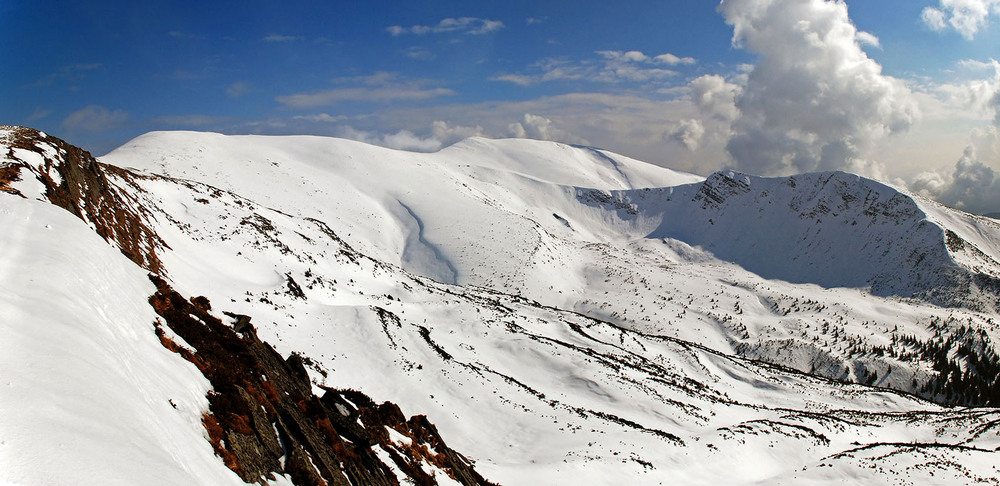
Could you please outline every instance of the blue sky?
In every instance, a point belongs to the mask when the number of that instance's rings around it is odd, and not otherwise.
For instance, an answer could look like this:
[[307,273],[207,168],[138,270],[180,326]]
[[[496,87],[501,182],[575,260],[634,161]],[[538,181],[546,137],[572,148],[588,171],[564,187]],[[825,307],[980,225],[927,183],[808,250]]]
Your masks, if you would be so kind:
[[470,135],[495,137],[518,136],[594,145],[662,165],[704,174],[729,167],[765,175],[837,168],[876,177],[974,211],[1000,211],[1000,158],[996,114],[1000,100],[1000,74],[993,58],[1000,57],[1000,0],[897,0],[833,2],[824,0],[628,1],[433,1],[245,1],[241,2],[0,0],[0,122],[40,128],[100,154],[150,130],[185,129],[240,133],[333,135],[404,149],[432,151]]

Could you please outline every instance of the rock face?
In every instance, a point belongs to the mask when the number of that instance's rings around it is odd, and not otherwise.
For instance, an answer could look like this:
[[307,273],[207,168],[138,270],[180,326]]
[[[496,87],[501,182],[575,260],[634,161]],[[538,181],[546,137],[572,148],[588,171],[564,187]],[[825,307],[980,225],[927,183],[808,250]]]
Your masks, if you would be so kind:
[[[100,163],[86,151],[38,131],[21,127],[0,126],[9,148],[0,166],[0,190],[16,196],[46,200],[78,216],[131,260],[148,271],[158,290],[148,301],[164,321],[155,323],[161,344],[195,364],[214,387],[208,397],[211,409],[201,420],[216,454],[247,483],[263,483],[283,474],[299,485],[399,485],[403,480],[418,485],[436,485],[442,474],[464,485],[489,484],[475,469],[471,461],[447,446],[435,427],[422,415],[407,419],[397,405],[387,402],[378,404],[361,392],[326,388],[321,398],[314,394],[301,356],[282,357],[257,336],[248,316],[238,316],[234,323],[240,334],[211,314],[211,304],[205,297],[186,299],[169,287],[157,252],[169,247],[147,224],[152,215],[133,197],[144,190],[134,182],[144,177],[128,170]],[[302,289],[288,276],[288,289],[301,295]],[[178,335],[189,348],[169,337]]]
[[210,412],[202,418],[217,455],[246,482],[263,482],[276,474],[287,474],[296,484],[371,485],[398,485],[403,477],[418,485],[436,485],[435,472],[466,485],[491,484],[476,472],[470,461],[447,446],[433,425],[423,416],[406,418],[397,405],[387,402],[377,405],[367,396],[357,391],[326,388],[322,397],[314,396],[302,356],[293,355],[285,360],[267,344],[259,340],[252,325],[242,315],[237,322],[243,322],[241,336],[210,313],[211,305],[206,298],[185,299],[159,277],[150,276],[159,291],[149,300],[167,327],[194,349],[185,348],[173,341],[162,328],[157,328],[162,343],[196,365],[212,383],[213,391],[209,396]]
[[[147,224],[149,213],[130,195],[130,191],[142,191],[134,182],[141,177],[127,170],[100,163],[88,152],[56,138],[29,128],[0,126],[8,134],[6,160],[15,162],[0,166],[0,190],[24,197],[40,196],[72,213],[92,226],[101,237],[118,247],[123,254],[145,269],[155,273],[163,270],[156,253],[167,246]],[[42,194],[25,194],[15,187],[15,182],[38,182],[33,186]]]

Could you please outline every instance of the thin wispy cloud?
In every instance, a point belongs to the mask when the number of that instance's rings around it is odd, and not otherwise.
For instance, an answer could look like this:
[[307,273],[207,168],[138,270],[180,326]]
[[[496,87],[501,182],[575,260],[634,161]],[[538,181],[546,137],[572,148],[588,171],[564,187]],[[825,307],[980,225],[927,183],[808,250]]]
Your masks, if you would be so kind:
[[318,113],[320,114],[308,115],[298,115],[291,117],[295,120],[300,120],[309,122],[324,123],[339,123],[345,121],[348,117],[341,115],[334,116],[326,113]]
[[287,107],[299,109],[306,109],[330,106],[348,102],[366,102],[385,103],[418,101],[457,94],[452,89],[435,86],[430,80],[413,80],[401,79],[390,73],[385,72],[369,76],[334,79],[333,83],[341,86],[333,88],[304,93],[299,93],[277,97],[276,101]]
[[391,26],[386,29],[392,36],[398,36],[406,34],[422,35],[429,34],[452,33],[458,33],[474,35],[482,35],[498,31],[506,27],[502,21],[486,19],[474,17],[461,17],[457,18],[445,18],[435,25],[415,25],[406,27],[398,25]]
[[402,53],[405,56],[411,59],[418,60],[431,60],[436,57],[431,51],[423,47],[415,46],[403,50]]
[[531,66],[528,73],[506,73],[494,76],[490,80],[508,82],[522,86],[530,86],[539,83],[570,80],[583,80],[602,83],[612,83],[629,82],[640,83],[664,80],[676,76],[678,72],[663,66],[692,65],[697,63],[696,59],[689,57],[682,57],[669,53],[651,56],[635,50],[629,51],[604,50],[596,51],[597,57],[591,59],[576,61],[565,59],[544,59]]
[[191,40],[202,39],[203,37],[199,35],[187,32],[179,31],[175,30],[174,31],[170,31],[167,35],[172,38],[179,39]]
[[296,36],[275,34],[271,34],[260,39],[265,42],[291,42],[304,40],[304,37],[300,36]]
[[149,123],[156,126],[185,127],[202,127],[224,123],[233,119],[230,117],[224,117],[195,114],[189,115],[175,115],[156,117],[149,120]]
[[25,120],[29,123],[46,118],[54,111],[50,109],[36,108],[35,111]]
[[86,132],[95,133],[110,130],[119,127],[129,119],[128,113],[122,110],[110,110],[104,106],[96,105],[89,105],[71,113],[62,122],[61,127],[71,133]]
[[51,86],[61,81],[68,81],[72,82],[83,78],[89,73],[99,69],[103,66],[101,63],[78,63],[76,64],[68,65],[42,78],[29,86],[34,87],[40,87]]
[[227,86],[225,91],[227,96],[231,98],[239,98],[254,91],[254,88],[248,83],[244,81],[238,81]]

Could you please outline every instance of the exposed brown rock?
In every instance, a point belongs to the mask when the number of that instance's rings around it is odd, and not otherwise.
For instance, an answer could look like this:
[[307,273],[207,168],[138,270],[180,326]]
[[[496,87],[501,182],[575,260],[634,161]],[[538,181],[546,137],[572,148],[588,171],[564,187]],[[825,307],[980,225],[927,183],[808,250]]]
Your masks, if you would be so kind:
[[[118,247],[122,253],[146,270],[158,273],[162,272],[162,266],[156,252],[167,247],[165,242],[157,236],[147,223],[149,214],[129,192],[142,192],[135,181],[142,177],[128,170],[100,163],[88,152],[59,139],[29,128],[19,127],[6,127],[11,133],[7,158],[22,162],[0,167],[0,190],[15,192],[9,185],[16,178],[34,177],[45,186],[45,196],[50,202],[67,210],[91,224],[102,238]],[[20,149],[38,153],[45,161],[39,166],[34,166],[17,158],[12,149]],[[56,150],[58,159],[54,159],[42,148],[47,145]],[[58,174],[60,181],[56,182],[51,174]],[[126,191],[122,186],[130,186]]]
[[[302,357],[293,354],[286,360],[258,338],[247,315],[231,314],[234,320],[243,323],[243,334],[239,335],[210,313],[211,305],[204,297],[186,299],[172,289],[162,278],[150,275],[158,291],[149,301],[167,326],[194,349],[186,349],[169,340],[162,329],[157,329],[162,343],[196,365],[211,382],[214,390],[209,394],[210,412],[203,421],[216,454],[245,481],[262,483],[276,474],[287,474],[296,484],[311,485],[400,485],[395,470],[403,473],[411,483],[434,486],[438,481],[421,466],[432,466],[465,485],[491,485],[476,471],[471,461],[447,446],[434,426],[423,416],[406,418],[398,406],[389,402],[377,404],[361,392],[326,388],[322,398],[313,394]],[[393,441],[386,427],[403,436],[405,440]],[[391,458],[392,465],[383,463],[376,450]]]

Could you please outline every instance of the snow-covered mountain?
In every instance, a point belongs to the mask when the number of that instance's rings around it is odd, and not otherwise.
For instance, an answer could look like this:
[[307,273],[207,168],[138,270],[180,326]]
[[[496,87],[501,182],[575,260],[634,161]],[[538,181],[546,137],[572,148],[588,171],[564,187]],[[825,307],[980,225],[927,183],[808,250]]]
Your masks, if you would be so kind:
[[186,484],[326,482],[557,484],[791,484],[828,482],[958,484],[996,481],[1000,413],[984,407],[1000,404],[995,318],[1000,300],[1000,228],[995,221],[954,211],[873,181],[838,172],[769,179],[728,172],[704,178],[663,169],[598,149],[527,140],[470,139],[433,154],[407,153],[331,138],[236,136],[187,132],[153,132],[97,160],[69,144],[29,129],[6,127],[0,131],[0,285],[4,350],[0,362],[7,388],[0,400],[0,481],[24,484],[73,482]]

